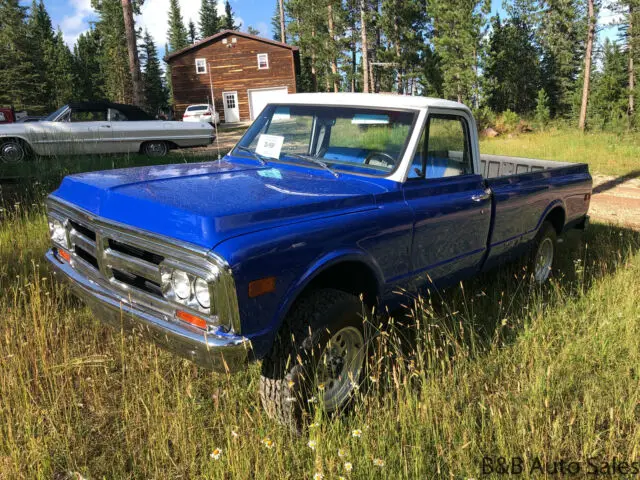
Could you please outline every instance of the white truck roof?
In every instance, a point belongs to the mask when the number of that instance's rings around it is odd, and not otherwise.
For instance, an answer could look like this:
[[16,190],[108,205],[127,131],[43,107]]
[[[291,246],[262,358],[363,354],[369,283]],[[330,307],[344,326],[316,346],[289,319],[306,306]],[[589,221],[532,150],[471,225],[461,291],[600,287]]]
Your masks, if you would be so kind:
[[364,107],[379,108],[399,108],[422,109],[431,107],[463,110],[470,113],[470,110],[464,104],[447,100],[429,97],[388,94],[346,93],[301,93],[299,94],[294,94],[274,96],[270,103],[288,104],[295,105],[319,105],[342,106]]

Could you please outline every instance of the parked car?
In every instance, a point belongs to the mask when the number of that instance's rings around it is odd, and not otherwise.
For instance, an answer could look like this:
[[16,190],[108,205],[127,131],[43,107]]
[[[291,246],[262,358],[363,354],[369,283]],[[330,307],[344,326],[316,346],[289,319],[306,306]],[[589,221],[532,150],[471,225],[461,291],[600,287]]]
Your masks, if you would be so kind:
[[17,120],[17,123],[26,123],[37,122],[41,121],[46,117],[38,116],[26,116]]
[[46,255],[58,277],[69,282],[75,292],[91,306],[98,318],[117,327],[136,328],[159,344],[203,367],[223,372],[243,369],[248,361],[262,359],[261,400],[269,414],[290,425],[300,426],[315,382],[323,382],[324,408],[333,412],[346,404],[362,375],[366,354],[362,312],[391,310],[407,301],[396,292],[442,288],[494,267],[508,259],[527,257],[532,279],[541,284],[548,279],[555,259],[557,237],[572,228],[587,228],[592,182],[587,165],[480,154],[475,121],[469,109],[460,103],[429,98],[351,94],[297,94],[267,106],[228,156],[217,163],[161,166],[68,176],[47,201],[52,248]]
[[4,124],[13,123],[16,121],[15,117],[15,112],[13,108],[9,107],[0,107],[0,124]]
[[206,104],[200,104],[198,105],[191,105],[187,107],[183,116],[183,122],[205,122],[214,125],[220,124],[220,119],[218,111],[213,111],[211,106]]
[[0,160],[9,163],[19,163],[32,154],[43,156],[89,154],[138,153],[156,157],[166,155],[170,149],[177,148],[204,146],[212,142],[214,135],[212,127],[205,123],[192,124],[154,120],[142,110],[134,106],[105,102],[79,102],[65,105],[39,122],[13,124],[0,126]]

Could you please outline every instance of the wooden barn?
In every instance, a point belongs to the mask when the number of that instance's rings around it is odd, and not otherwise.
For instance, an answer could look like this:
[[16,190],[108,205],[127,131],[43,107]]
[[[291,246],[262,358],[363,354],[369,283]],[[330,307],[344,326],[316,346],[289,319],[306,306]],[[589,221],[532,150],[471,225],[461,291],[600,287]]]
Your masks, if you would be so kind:
[[276,94],[296,92],[296,69],[299,64],[298,48],[287,44],[241,32],[229,30],[224,30],[215,35],[202,40],[188,47],[170,54],[165,59],[170,66],[176,119],[182,119],[185,109],[192,104],[207,104],[213,95],[215,107],[219,113],[222,122],[231,123],[252,120]]

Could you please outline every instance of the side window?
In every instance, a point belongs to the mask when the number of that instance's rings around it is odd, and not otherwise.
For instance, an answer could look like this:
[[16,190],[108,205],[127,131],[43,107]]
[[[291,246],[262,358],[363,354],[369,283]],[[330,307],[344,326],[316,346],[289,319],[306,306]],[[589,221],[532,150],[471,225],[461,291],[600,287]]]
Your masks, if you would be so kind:
[[112,121],[127,121],[127,117],[121,112],[119,110],[113,109],[110,108],[108,112],[109,114],[109,120]]
[[258,69],[269,69],[269,65],[268,54],[264,53],[266,54],[259,54],[257,55],[258,65]]
[[196,68],[196,73],[199,74],[206,74],[207,72],[207,66],[206,59],[204,58],[198,58],[195,60]]
[[468,127],[466,121],[460,116],[429,116],[428,126],[427,153],[425,157],[425,169],[424,174],[426,178],[437,178],[470,174],[473,173],[470,148]]
[[70,118],[70,122],[82,122],[103,121],[107,121],[107,113],[106,109],[104,110],[84,110],[80,111],[76,110],[72,110]]

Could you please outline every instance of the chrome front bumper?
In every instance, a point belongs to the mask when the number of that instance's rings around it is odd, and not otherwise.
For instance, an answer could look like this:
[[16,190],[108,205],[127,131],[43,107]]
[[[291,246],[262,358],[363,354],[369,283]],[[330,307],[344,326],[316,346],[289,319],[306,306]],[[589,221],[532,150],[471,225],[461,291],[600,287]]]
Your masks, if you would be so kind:
[[192,361],[198,365],[219,372],[232,372],[240,370],[247,364],[251,355],[251,342],[246,338],[232,334],[203,332],[189,326],[180,324],[163,314],[154,311],[119,294],[105,286],[80,274],[68,264],[57,257],[53,250],[49,250],[45,256],[52,266],[56,277],[66,282],[75,294],[83,300],[100,320],[116,328],[138,333],[173,353]]

